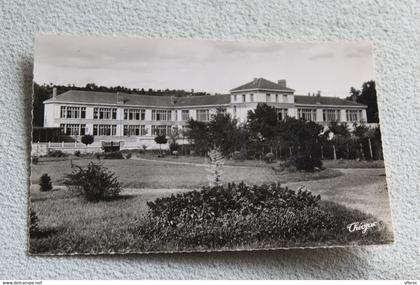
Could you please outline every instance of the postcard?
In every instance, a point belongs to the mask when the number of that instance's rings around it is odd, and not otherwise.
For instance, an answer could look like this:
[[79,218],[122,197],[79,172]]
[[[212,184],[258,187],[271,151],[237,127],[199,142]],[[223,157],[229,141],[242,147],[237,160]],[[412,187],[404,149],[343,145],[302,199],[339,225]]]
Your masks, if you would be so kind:
[[383,155],[374,73],[372,44],[365,42],[284,43],[255,41],[181,40],[85,36],[66,36],[38,34],[35,40],[31,166],[28,219],[29,254],[45,255],[203,252],[375,245],[393,243],[393,231]]

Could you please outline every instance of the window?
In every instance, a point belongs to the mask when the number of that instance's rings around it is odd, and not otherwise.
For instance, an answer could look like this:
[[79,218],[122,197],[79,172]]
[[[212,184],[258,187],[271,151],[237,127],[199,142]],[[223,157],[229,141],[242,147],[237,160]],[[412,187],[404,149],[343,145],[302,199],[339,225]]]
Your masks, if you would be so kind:
[[93,117],[95,119],[116,119],[117,117],[117,109],[115,108],[94,108]]
[[60,130],[62,135],[64,135],[66,133],[65,130],[65,124],[60,124]]
[[246,95],[244,95],[246,94],[242,95],[242,101],[245,102],[246,102]]
[[65,106],[61,106],[60,118],[66,118],[66,107]]
[[266,94],[266,100],[267,102],[271,102],[271,94]]
[[233,113],[235,117],[237,114],[237,107],[235,106],[233,106]]
[[316,109],[298,109],[298,117],[299,119],[303,119],[307,121],[316,121]]
[[234,95],[234,100],[236,103],[237,99],[237,95]]
[[275,94],[275,102],[277,103],[279,102],[278,98],[279,100],[279,95],[277,94]]
[[171,132],[171,126],[167,125],[152,125],[151,129],[152,135],[153,136],[168,136]]
[[207,109],[203,110],[197,110],[197,120],[200,121],[209,121],[209,110]]
[[143,136],[147,134],[146,130],[145,125],[124,125],[124,131],[123,135],[126,136]]
[[86,124],[60,124],[60,126],[61,134],[66,135],[72,136],[85,135]]
[[86,114],[86,107],[82,107],[66,106],[61,106],[60,109],[60,117],[63,118],[85,118]]
[[324,109],[323,112],[323,121],[327,122],[338,121],[340,120],[340,110],[338,109]]
[[171,121],[171,111],[169,110],[152,110],[152,120],[157,121]]
[[178,110],[175,110],[173,111],[174,115],[174,120],[177,121],[178,121]]
[[283,96],[283,103],[287,103],[288,101],[288,97],[285,93]]
[[93,124],[93,135],[96,136],[115,136],[116,134],[116,125],[108,125],[98,124],[100,125],[95,124],[94,126]]
[[182,110],[182,121],[188,121],[190,119],[189,110]]
[[86,125],[85,124],[81,124],[80,127],[80,135],[82,135],[82,136],[86,134]]
[[81,107],[81,118],[86,118],[86,107]]
[[348,122],[356,122],[362,120],[362,111],[360,110],[346,110],[346,118]]
[[277,116],[278,120],[285,120],[287,116],[288,109],[284,108],[278,108],[276,109],[277,113]]
[[253,102],[254,102],[254,94],[250,94],[250,101]]
[[124,109],[124,120],[145,120],[145,110],[143,109]]

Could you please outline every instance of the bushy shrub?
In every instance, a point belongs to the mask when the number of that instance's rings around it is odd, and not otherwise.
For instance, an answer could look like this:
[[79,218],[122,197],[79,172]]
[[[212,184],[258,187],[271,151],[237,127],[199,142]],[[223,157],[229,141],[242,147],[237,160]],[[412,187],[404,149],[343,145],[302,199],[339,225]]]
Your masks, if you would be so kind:
[[250,186],[242,184],[230,184],[226,187],[205,187],[200,191],[193,191],[155,200],[147,203],[149,210],[146,222],[134,230],[148,242],[166,245],[170,248],[187,249],[203,249],[252,246],[257,244],[263,246],[272,245],[277,247],[284,246],[296,246],[322,244],[347,244],[352,240],[363,238],[360,233],[350,233],[346,228],[350,221],[368,219],[368,216],[356,210],[349,210],[342,206],[326,205],[320,203],[320,195],[316,196],[305,190],[293,191],[278,184],[255,186]]
[[50,176],[47,174],[43,174],[40,178],[40,184],[39,182],[40,187],[40,191],[42,191],[44,192],[52,190],[52,185]]
[[98,159],[124,159],[124,155],[119,151],[115,151],[113,152],[107,152],[99,153],[95,153],[95,158]]
[[264,157],[264,161],[267,163],[272,163],[274,159],[274,154],[270,152],[270,153],[265,154]]
[[118,197],[121,190],[121,187],[115,174],[104,167],[98,164],[91,162],[85,169],[78,166],[76,166],[76,170],[74,170],[72,174],[68,175],[65,182],[66,185],[75,190],[81,192],[88,201],[93,201],[108,200],[113,199]]
[[280,167],[284,169],[293,170],[300,170],[308,172],[313,172],[317,169],[315,168],[322,169],[322,162],[320,159],[302,155],[303,156],[295,156],[285,162],[280,164]]
[[322,165],[322,161],[319,159],[314,158],[307,156],[298,156],[296,160],[296,168],[299,170],[308,171],[306,172],[311,172],[315,171],[315,168],[321,169]]
[[246,159],[246,157],[242,152],[238,151],[234,151],[231,155],[231,158],[234,160],[242,160]]
[[88,145],[93,143],[94,141],[94,136],[90,135],[84,135],[83,137],[82,135],[81,142],[87,146]]
[[130,152],[128,153],[127,153],[125,157],[126,159],[130,159],[132,157],[132,153]]
[[49,151],[48,154],[49,157],[66,157],[69,155],[65,153],[60,150],[52,150],[54,151]]
[[36,235],[40,232],[39,225],[39,220],[37,215],[35,211],[31,208],[30,211],[29,231],[30,236],[32,236]]
[[169,149],[170,153],[173,153],[174,151],[178,151],[179,147],[179,144],[173,141],[169,144]]
[[74,152],[74,154],[76,157],[80,157],[81,156],[81,152],[78,150]]
[[32,156],[32,164],[36,165],[36,163],[37,165],[39,161],[39,157],[37,156]]

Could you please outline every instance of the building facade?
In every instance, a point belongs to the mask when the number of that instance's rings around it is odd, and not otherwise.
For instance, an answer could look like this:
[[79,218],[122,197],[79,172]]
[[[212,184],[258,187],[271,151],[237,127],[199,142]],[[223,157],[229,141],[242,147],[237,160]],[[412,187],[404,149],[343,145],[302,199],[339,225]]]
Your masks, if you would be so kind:
[[229,113],[240,122],[246,122],[248,111],[256,108],[258,104],[264,103],[277,109],[279,120],[283,120],[287,116],[299,118],[324,124],[334,121],[351,125],[355,122],[366,122],[366,106],[352,101],[332,97],[295,95],[294,90],[286,86],[286,80],[280,80],[276,83],[262,78],[255,78],[254,80],[231,90],[230,94],[224,95],[189,96],[185,97],[163,96],[155,96],[70,90],[58,96],[55,88],[52,98],[44,101],[44,127],[60,127],[62,135],[73,136],[76,140],[81,136],[88,134],[95,136],[95,142],[108,141],[123,141],[127,147],[131,146],[136,147],[143,145],[150,147],[156,147],[153,140],[156,135],[163,135],[167,136],[176,129],[181,135],[189,119],[201,121],[209,121],[212,115],[219,111]]

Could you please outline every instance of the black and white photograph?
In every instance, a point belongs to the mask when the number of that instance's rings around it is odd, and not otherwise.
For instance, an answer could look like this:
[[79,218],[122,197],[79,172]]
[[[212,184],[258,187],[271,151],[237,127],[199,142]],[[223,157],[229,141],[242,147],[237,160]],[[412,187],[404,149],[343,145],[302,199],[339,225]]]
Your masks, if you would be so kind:
[[368,42],[291,42],[146,39],[129,37],[73,36],[38,34],[35,39],[30,183],[28,216],[29,254],[42,255],[157,253],[228,251],[379,245],[392,243],[394,239],[382,144],[375,81],[373,45]]

